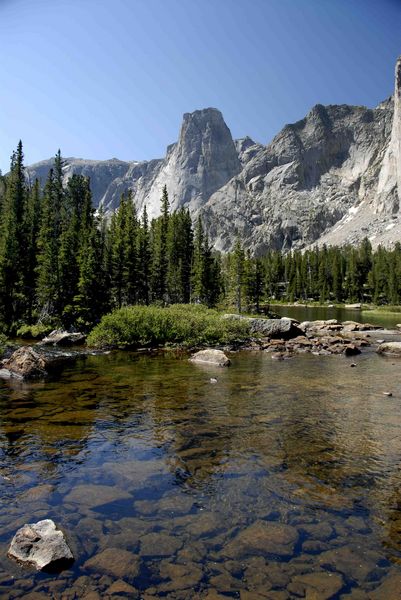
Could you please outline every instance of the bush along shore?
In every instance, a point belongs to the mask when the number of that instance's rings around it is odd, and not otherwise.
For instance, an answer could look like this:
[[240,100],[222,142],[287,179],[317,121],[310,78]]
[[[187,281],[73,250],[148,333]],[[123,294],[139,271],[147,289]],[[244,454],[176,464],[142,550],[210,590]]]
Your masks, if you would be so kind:
[[121,308],[103,317],[101,321],[91,332],[86,340],[86,348],[65,350],[62,346],[72,346],[84,343],[86,337],[81,334],[55,331],[33,346],[21,346],[1,362],[0,377],[14,376],[27,379],[33,377],[45,377],[65,362],[95,352],[107,351],[111,349],[152,350],[180,349],[187,353],[203,349],[218,349],[226,351],[247,350],[270,352],[273,359],[286,359],[302,353],[309,353],[320,356],[338,354],[353,356],[361,353],[364,348],[371,347],[381,353],[401,354],[401,342],[393,342],[390,350],[385,348],[383,335],[392,333],[377,326],[350,321],[340,322],[334,319],[329,320],[300,322],[289,318],[270,318],[248,317],[236,314],[224,314],[201,305],[173,305],[165,308],[153,306],[133,306]]

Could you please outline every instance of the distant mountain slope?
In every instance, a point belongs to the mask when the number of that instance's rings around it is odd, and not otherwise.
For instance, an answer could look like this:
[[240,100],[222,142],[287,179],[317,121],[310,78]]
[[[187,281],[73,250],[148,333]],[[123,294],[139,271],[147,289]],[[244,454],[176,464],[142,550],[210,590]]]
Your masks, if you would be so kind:
[[[237,235],[253,252],[260,253],[268,248],[287,249],[294,247],[300,248],[316,243],[340,244],[356,242],[367,235],[375,245],[381,243],[390,244],[401,237],[400,203],[401,193],[401,58],[396,63],[395,95],[374,109],[345,105],[315,106],[305,118],[294,124],[288,125],[266,146],[255,142],[248,137],[234,141],[220,111],[210,108],[185,114],[177,143],[168,147],[165,159],[140,162],[125,162],[114,159],[106,161],[91,161],[71,158],[66,160],[65,175],[67,179],[73,172],[90,176],[95,205],[110,210],[117,208],[121,192],[132,189],[138,211],[146,204],[150,216],[158,215],[162,187],[167,184],[172,209],[187,205],[194,216],[201,215],[216,248],[225,251],[231,249]],[[38,177],[44,181],[52,161],[44,161],[28,168],[30,178]]]

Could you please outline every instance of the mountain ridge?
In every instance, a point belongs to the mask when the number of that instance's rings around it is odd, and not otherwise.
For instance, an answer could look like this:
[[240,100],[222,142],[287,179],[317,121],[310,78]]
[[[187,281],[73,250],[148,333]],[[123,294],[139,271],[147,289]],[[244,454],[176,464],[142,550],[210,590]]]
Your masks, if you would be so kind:
[[[146,161],[121,161],[115,158],[101,161],[72,158],[66,159],[65,178],[79,172],[90,177],[95,207],[103,206],[106,211],[112,211],[118,206],[121,193],[131,189],[138,212],[146,205],[150,217],[158,216],[162,186],[167,185],[172,210],[186,205],[194,217],[201,215],[215,249],[229,251],[238,236],[253,253],[260,254],[270,248],[286,250],[318,244],[336,244],[355,243],[368,236],[374,246],[380,243],[391,245],[401,237],[401,56],[396,63],[394,95],[373,108],[361,106],[316,104],[303,119],[283,127],[268,145],[263,145],[246,136],[235,141],[219,110],[211,107],[184,114],[177,142],[168,145],[165,157]],[[43,182],[51,165],[48,159],[27,168],[30,178],[39,177]]]

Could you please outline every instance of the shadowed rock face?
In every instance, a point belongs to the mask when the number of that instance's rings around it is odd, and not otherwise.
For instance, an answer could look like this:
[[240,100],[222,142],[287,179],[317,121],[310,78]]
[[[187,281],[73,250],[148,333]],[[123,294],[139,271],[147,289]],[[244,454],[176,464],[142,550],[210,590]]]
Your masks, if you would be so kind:
[[[66,159],[65,178],[76,172],[90,176],[95,206],[102,205],[108,210],[116,209],[122,192],[132,189],[138,211],[146,204],[150,217],[158,216],[162,186],[167,185],[172,209],[187,205],[194,217],[201,214],[216,249],[230,251],[238,233],[247,248],[259,254],[270,248],[280,249],[301,248],[317,242],[332,244],[355,243],[368,235],[375,246],[379,243],[390,244],[399,237],[401,224],[400,206],[401,192],[401,58],[396,66],[394,96],[373,109],[345,105],[315,106],[306,117],[297,123],[285,126],[269,145],[265,146],[246,137],[234,142],[219,110],[210,108],[185,114],[177,143],[168,146],[165,158],[145,162],[99,161]],[[43,182],[52,161],[45,161],[29,168],[30,177],[39,176]]]

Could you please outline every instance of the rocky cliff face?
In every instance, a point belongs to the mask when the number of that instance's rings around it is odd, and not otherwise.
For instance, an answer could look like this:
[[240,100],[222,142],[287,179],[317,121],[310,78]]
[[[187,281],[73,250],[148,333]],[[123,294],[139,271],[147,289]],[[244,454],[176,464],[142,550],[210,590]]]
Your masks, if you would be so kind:
[[[117,205],[122,192],[131,188],[139,211],[146,204],[150,216],[158,215],[162,188],[166,184],[173,209],[186,205],[194,215],[201,214],[216,248],[225,251],[231,249],[237,234],[253,252],[262,253],[268,248],[300,248],[316,243],[342,244],[355,242],[368,235],[374,243],[391,243],[400,237],[401,177],[401,58],[397,61],[394,96],[374,109],[346,105],[336,106],[316,105],[302,121],[286,126],[266,147],[247,137],[234,142],[219,110],[210,108],[185,114],[178,141],[167,148],[166,158],[144,162],[66,160],[65,178],[76,172],[90,176],[95,204],[112,211]],[[52,162],[45,161],[29,168],[30,177],[45,178]]]

